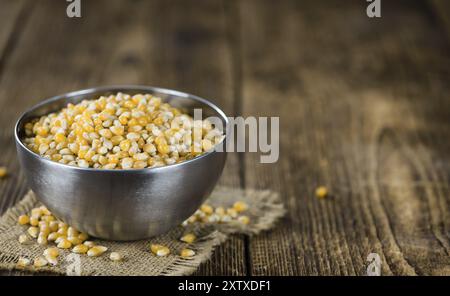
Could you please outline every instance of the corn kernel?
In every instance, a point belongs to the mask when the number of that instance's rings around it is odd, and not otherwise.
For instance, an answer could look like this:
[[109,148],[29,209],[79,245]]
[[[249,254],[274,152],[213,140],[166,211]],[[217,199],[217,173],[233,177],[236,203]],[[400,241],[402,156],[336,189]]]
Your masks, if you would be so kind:
[[54,266],[58,265],[58,259],[56,257],[48,256],[44,256],[47,261],[50,265]]
[[27,231],[30,236],[34,238],[37,238],[39,233],[39,228],[34,226],[30,226],[32,227],[29,227]]
[[88,252],[89,248],[87,245],[83,244],[79,244],[75,246],[72,250],[73,253],[82,254],[84,254]]
[[220,216],[226,215],[225,214],[225,209],[222,207],[218,207],[215,209],[215,213]]
[[60,234],[56,232],[53,232],[49,234],[47,238],[47,240],[51,242],[55,241],[61,236]]
[[67,237],[67,240],[73,244],[71,245],[78,245],[82,243],[82,241],[77,237],[79,236],[71,236]]
[[116,261],[122,261],[122,259],[123,259],[121,254],[117,252],[111,252],[110,256],[110,260],[118,262]]
[[315,193],[318,199],[319,197],[320,199],[324,198],[328,195],[328,191],[326,187],[322,186],[318,186],[320,187],[317,187]]
[[47,248],[44,252],[43,255],[46,256],[55,257],[55,258],[59,256],[60,253],[58,248],[52,247],[51,248]]
[[213,214],[214,210],[210,205],[204,204],[200,207],[200,209],[201,211],[208,215],[209,215]]
[[108,248],[103,246],[94,246],[88,250],[87,255],[90,257],[96,257],[101,255],[105,252],[106,252]]
[[247,216],[239,216],[237,220],[241,223],[245,225],[249,224],[250,222],[250,218]]
[[17,263],[17,266],[22,268],[25,267],[29,266],[31,265],[31,261],[30,259],[21,257],[21,259],[20,257]]
[[30,241],[27,235],[25,234],[21,234],[18,239],[19,243],[22,244],[26,244],[30,242]]
[[187,258],[195,256],[195,251],[194,251],[190,249],[182,249],[180,253],[180,256],[184,258]]
[[85,241],[82,243],[90,248],[94,247],[95,245],[96,244],[92,241]]
[[34,226],[38,226],[39,224],[39,218],[37,218],[34,216],[33,215],[30,219],[29,224],[30,222],[30,225]]
[[193,243],[196,239],[196,236],[194,234],[190,233],[188,234],[187,234],[181,237],[180,240],[189,244]]
[[155,254],[156,254],[158,250],[164,247],[165,246],[163,246],[159,244],[151,244],[150,247],[151,252]]
[[29,216],[27,215],[21,215],[20,217],[19,215],[18,222],[20,225],[24,225],[29,224],[30,220]]
[[79,235],[79,231],[76,229],[72,227],[68,227],[67,234],[68,237],[75,237]]
[[238,201],[233,204],[233,208],[239,213],[247,210],[248,209],[248,205],[244,202],[240,201]]
[[38,236],[37,241],[38,244],[43,246],[48,244],[47,235],[41,232]]
[[68,249],[72,247],[72,243],[66,239],[64,239],[60,241],[57,245],[58,248],[63,249]]
[[86,241],[89,237],[87,233],[80,233],[78,236],[79,240],[82,242]]
[[40,268],[38,267],[43,267],[47,265],[48,265],[48,261],[43,257],[39,257],[35,259],[33,264],[34,266]]

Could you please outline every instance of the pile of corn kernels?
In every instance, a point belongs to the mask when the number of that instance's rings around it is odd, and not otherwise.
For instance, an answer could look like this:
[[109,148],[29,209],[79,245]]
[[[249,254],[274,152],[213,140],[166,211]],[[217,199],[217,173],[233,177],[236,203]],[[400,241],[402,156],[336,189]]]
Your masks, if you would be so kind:
[[87,168],[120,169],[140,169],[168,165],[181,162],[193,158],[214,148],[224,137],[222,132],[216,128],[207,120],[197,120],[166,103],[162,102],[160,98],[147,94],[130,95],[121,93],[107,97],[103,96],[95,100],[85,100],[75,105],[69,104],[59,112],[48,114],[32,121],[25,125],[26,136],[24,142],[30,149],[44,157],[60,163]]
[[[22,268],[32,265],[39,268],[50,265],[55,266],[58,264],[58,257],[60,254],[60,250],[71,250],[71,252],[78,254],[85,254],[90,257],[97,257],[102,255],[109,250],[107,247],[95,244],[93,241],[89,241],[89,236],[85,233],[80,232],[76,229],[57,219],[45,206],[32,209],[30,215],[21,215],[18,219],[19,224],[28,227],[25,233],[21,234],[18,239],[21,244],[32,244],[34,239],[39,245],[44,246],[54,243],[55,245],[44,250],[43,255],[36,258],[32,261],[28,258],[23,257],[18,259],[17,266]],[[185,226],[194,223],[222,223],[237,222],[245,225],[250,222],[249,217],[241,214],[249,208],[245,202],[239,201],[229,208],[220,207],[214,208],[208,204],[204,204],[187,220],[181,225]],[[170,249],[166,246],[159,244],[150,244],[150,251],[156,256],[166,256],[171,253]],[[189,258],[195,256],[195,252],[192,248],[185,247],[180,250],[179,255],[183,258]],[[196,239],[196,235],[192,233],[186,233],[179,240],[188,245],[193,243]],[[111,252],[109,258],[113,261],[123,261],[123,256],[117,252]]]

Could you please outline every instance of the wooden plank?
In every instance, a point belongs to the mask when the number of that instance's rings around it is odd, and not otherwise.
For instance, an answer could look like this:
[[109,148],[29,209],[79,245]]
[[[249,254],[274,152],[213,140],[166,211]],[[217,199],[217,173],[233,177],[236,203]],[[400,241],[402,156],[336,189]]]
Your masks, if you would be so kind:
[[15,36],[20,35],[21,30],[27,18],[29,10],[32,6],[30,2],[26,4],[24,0],[2,0],[0,3],[1,10],[0,11],[0,66],[5,58],[5,52],[8,45],[11,49],[14,45],[15,39],[14,41]]
[[446,33],[447,35],[447,39],[450,39],[450,5],[449,1],[443,0],[428,0],[429,5],[430,5],[433,12],[439,25],[441,25],[443,29]]
[[[251,275],[365,275],[367,266],[366,258],[369,253],[378,253],[382,261],[382,274],[449,274],[449,220],[450,132],[450,108],[448,74],[449,48],[442,34],[422,11],[420,5],[406,1],[383,2],[382,19],[368,19],[365,13],[365,4],[360,1],[281,1],[274,5],[269,1],[240,1],[243,78],[242,93],[244,114],[256,116],[280,116],[280,161],[274,165],[259,164],[259,155],[248,153],[245,157],[245,182],[246,187],[267,188],[281,192],[288,211],[287,217],[277,229],[250,239]],[[315,187],[324,184],[331,190],[331,196],[323,201],[314,197]]]
[[[210,98],[221,106],[229,113],[233,113],[232,74],[223,6],[221,1],[198,1],[194,7],[181,1],[137,1],[130,5],[128,1],[93,1],[83,2],[82,19],[68,19],[65,15],[65,2],[39,1],[22,35],[18,39],[13,53],[5,65],[4,74],[0,83],[0,107],[5,115],[0,118],[2,148],[0,163],[5,163],[12,173],[0,186],[0,213],[13,204],[28,190],[17,163],[12,137],[13,124],[20,112],[46,97],[72,90],[98,85],[113,84],[142,84],[176,88]],[[198,274],[245,274],[243,237],[234,237],[218,249],[212,261],[203,265]],[[239,185],[237,161],[231,156],[221,181],[223,185]]]

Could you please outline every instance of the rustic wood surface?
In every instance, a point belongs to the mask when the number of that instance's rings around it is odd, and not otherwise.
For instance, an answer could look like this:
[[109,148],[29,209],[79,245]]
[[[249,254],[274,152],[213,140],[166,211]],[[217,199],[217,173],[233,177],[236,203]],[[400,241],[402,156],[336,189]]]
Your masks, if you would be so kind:
[[[66,1],[0,0],[0,164],[8,167],[9,177],[0,181],[0,214],[18,201],[28,189],[16,159],[12,132],[15,121],[24,110],[47,97],[73,90],[106,84],[146,84],[178,89],[212,99],[230,115],[280,116],[280,160],[275,164],[261,164],[256,153],[235,153],[230,155],[221,184],[247,188],[270,189],[280,192],[287,209],[287,215],[273,230],[255,237],[235,236],[217,249],[211,260],[201,266],[197,275],[365,275],[368,253],[379,253],[383,275],[450,275],[450,44],[448,4],[441,0],[419,1],[382,1],[382,18],[372,20],[366,16],[366,1],[308,1],[232,0],[82,1],[82,19],[70,19],[65,16]],[[324,200],[315,199],[314,189],[326,184],[332,195]]]

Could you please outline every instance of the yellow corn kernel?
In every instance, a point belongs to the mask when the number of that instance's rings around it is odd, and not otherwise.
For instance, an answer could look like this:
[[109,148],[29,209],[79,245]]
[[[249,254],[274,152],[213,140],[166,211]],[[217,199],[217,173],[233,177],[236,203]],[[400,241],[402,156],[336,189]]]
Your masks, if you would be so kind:
[[90,257],[96,257],[101,255],[107,251],[108,249],[107,247],[101,246],[94,246],[88,250],[87,255]]
[[0,167],[0,178],[2,178],[6,177],[7,173],[7,168],[5,167]]
[[67,237],[67,240],[73,244],[71,245],[78,245],[82,243],[82,241],[77,237],[79,236],[71,236]]
[[128,140],[124,140],[120,142],[119,147],[120,147],[122,151],[129,151],[129,150],[131,146],[131,141],[127,139]]
[[150,247],[151,252],[155,254],[156,254],[158,250],[164,247],[163,245],[157,244],[151,244]]
[[170,151],[170,149],[168,145],[166,144],[159,144],[161,145],[157,145],[157,148],[158,152],[164,155],[168,154]]
[[30,266],[31,265],[31,261],[30,259],[21,257],[22,258],[19,258],[17,263],[17,267],[23,268],[24,267]]
[[196,239],[196,236],[194,234],[190,233],[188,234],[187,234],[181,237],[180,240],[189,244],[193,243]]
[[238,215],[238,211],[236,209],[232,208],[228,208],[226,211],[226,214],[232,218],[236,218]]
[[62,235],[56,232],[53,232],[49,234],[47,238],[48,241],[52,242],[57,240],[57,239]]
[[41,232],[38,236],[37,241],[38,244],[43,246],[48,244],[47,236],[46,234]]
[[54,138],[55,140],[55,142],[60,143],[65,142],[67,140],[66,136],[62,133],[57,133]]
[[36,267],[43,267],[47,265],[48,265],[48,261],[43,257],[39,257],[35,259],[33,264],[35,268]]
[[50,221],[49,224],[49,228],[51,232],[54,232],[58,231],[58,227],[59,229],[58,224],[60,222],[56,221]]
[[247,216],[239,216],[237,220],[241,223],[245,225],[249,224],[250,222],[250,218]]
[[206,214],[209,215],[213,214],[214,210],[211,206],[207,204],[203,204],[200,208],[201,211]]
[[159,126],[163,124],[164,122],[163,118],[159,117],[158,117],[154,119],[153,122],[154,124]]
[[118,262],[116,261],[122,261],[122,259],[123,259],[121,254],[117,252],[111,252],[110,256],[110,260]]
[[168,248],[164,246],[161,247],[161,248],[157,250],[156,255],[161,257],[166,256],[170,254],[170,252],[169,248]]
[[323,199],[324,198],[328,195],[328,191],[326,187],[324,186],[319,186],[318,188],[317,186],[315,193],[317,198]]
[[38,218],[34,216],[33,215],[30,219],[29,224],[30,222],[30,225],[34,226],[38,226],[39,224],[39,218]]
[[86,254],[88,252],[89,248],[87,245],[83,244],[79,244],[75,246],[72,250],[73,253],[82,254]]
[[34,238],[37,238],[39,233],[39,228],[34,226],[30,226],[32,227],[29,227],[27,231],[30,236]]
[[20,225],[24,225],[29,224],[30,220],[29,216],[27,215],[21,215],[20,217],[19,215],[18,222]]
[[79,231],[73,227],[68,227],[67,234],[67,236],[71,237],[75,237],[79,235]]
[[78,237],[81,242],[85,242],[89,237],[87,233],[80,233],[78,236]]
[[18,239],[19,243],[22,244],[26,244],[30,242],[30,241],[27,235],[25,234],[21,234]]
[[123,135],[125,130],[123,126],[112,126],[111,128],[110,126],[110,130],[114,135],[118,136],[122,136]]
[[239,213],[247,210],[248,209],[248,205],[244,202],[240,201],[238,201],[233,204],[233,208]]
[[44,252],[43,255],[47,257],[47,256],[54,257],[58,257],[60,253],[58,248],[52,247],[51,248],[47,248]]
[[215,213],[220,216],[226,215],[224,214],[226,213],[224,208],[222,207],[218,207],[215,209]]
[[55,217],[51,215],[45,215],[41,217],[41,220],[46,222],[50,222],[55,221]]
[[195,251],[194,251],[190,249],[182,249],[180,253],[180,256],[184,258],[187,258],[195,256]]
[[99,134],[103,137],[109,139],[113,136],[113,134],[111,130],[109,129],[101,129],[100,131],[99,129]]
[[145,161],[136,161],[135,163],[134,161],[133,168],[136,169],[142,169],[146,167],[147,166],[147,162]]
[[48,256],[44,256],[47,261],[50,265],[54,266],[58,265],[58,259],[56,257]]
[[57,245],[58,248],[63,249],[68,249],[72,247],[72,243],[66,239],[62,239]]
[[90,248],[94,247],[95,245],[96,244],[92,241],[84,241],[83,244]]

